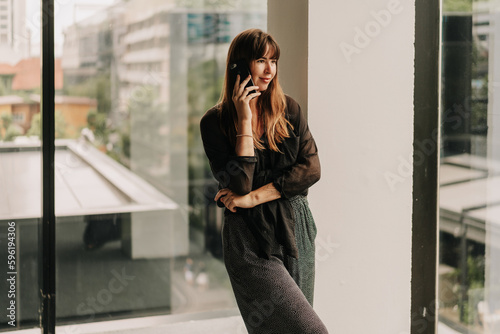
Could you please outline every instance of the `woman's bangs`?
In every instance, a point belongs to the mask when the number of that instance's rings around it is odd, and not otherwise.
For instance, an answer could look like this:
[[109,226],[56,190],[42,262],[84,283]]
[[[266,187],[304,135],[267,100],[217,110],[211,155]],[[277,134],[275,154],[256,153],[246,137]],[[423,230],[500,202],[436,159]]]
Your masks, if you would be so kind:
[[262,58],[266,55],[266,51],[267,51],[269,47],[270,56],[269,59],[279,59],[280,54],[280,50],[279,47],[275,41],[269,38],[266,38],[266,39],[259,41],[254,50],[254,59],[257,59]]
[[268,46],[269,47],[270,59],[274,59],[278,60],[280,56],[280,51],[279,47],[275,41],[273,40],[268,40],[266,44],[266,48],[264,50],[264,54],[266,50]]

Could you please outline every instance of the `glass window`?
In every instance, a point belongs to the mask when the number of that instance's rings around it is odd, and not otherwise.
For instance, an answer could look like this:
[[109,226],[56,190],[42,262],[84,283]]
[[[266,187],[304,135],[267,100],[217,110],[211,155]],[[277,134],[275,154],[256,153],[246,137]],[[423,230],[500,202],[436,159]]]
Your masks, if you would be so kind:
[[462,333],[497,333],[500,327],[500,173],[500,121],[499,112],[500,92],[496,87],[500,80],[500,64],[498,55],[500,51],[500,12],[495,1],[460,1],[444,0],[442,34],[442,91],[440,191],[440,214],[439,313],[439,320]]
[[[0,57],[0,307],[2,314],[0,318],[0,332],[34,327],[33,332],[40,332],[39,325],[39,236],[38,232],[41,214],[41,155],[40,140],[33,133],[40,133],[39,100],[40,73],[39,68],[40,58],[29,59],[27,52],[28,48],[26,39],[20,39],[18,44],[10,43],[5,32],[0,34],[0,42],[2,50]],[[24,23],[25,13],[16,1],[12,10]],[[15,26],[9,34],[22,36],[21,27]],[[1,15],[0,19],[7,20],[7,15]],[[0,28],[5,29],[8,25],[2,24]],[[5,10],[7,6],[0,6],[0,10]],[[33,63],[38,71],[33,71]]]
[[[214,1],[210,2],[184,1],[130,0],[126,1],[108,1],[109,6],[96,7],[81,20],[67,24],[62,11],[54,18],[63,31],[56,31],[55,43],[61,47],[59,67],[56,71],[56,140],[57,312],[58,324],[76,324],[129,317],[200,312],[236,308],[235,301],[221,256],[221,230],[222,212],[213,202],[216,186],[209,169],[199,134],[199,120],[206,110],[216,103],[221,91],[229,42],[241,30],[252,27],[266,29],[267,1]],[[82,7],[72,8],[80,18]]]

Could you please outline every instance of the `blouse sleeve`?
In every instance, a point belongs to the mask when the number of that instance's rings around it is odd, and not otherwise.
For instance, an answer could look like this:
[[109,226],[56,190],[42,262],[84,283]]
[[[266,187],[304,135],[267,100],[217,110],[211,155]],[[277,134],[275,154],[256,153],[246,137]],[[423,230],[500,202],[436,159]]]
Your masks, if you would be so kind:
[[294,100],[287,101],[290,115],[290,121],[294,127],[294,131],[300,137],[299,142],[299,150],[295,164],[291,168],[287,169],[284,173],[273,180],[273,185],[281,194],[283,198],[289,198],[304,193],[310,187],[320,179],[321,171],[317,147],[313,137],[309,129],[305,116],[300,107]]
[[238,156],[236,155],[227,138],[222,132],[220,128],[217,112],[213,107],[202,118],[200,124],[201,135],[205,152],[208,158],[212,172],[216,180],[219,182],[220,188],[228,188],[239,195],[244,195],[249,193],[252,189],[253,176],[257,160],[257,156]]

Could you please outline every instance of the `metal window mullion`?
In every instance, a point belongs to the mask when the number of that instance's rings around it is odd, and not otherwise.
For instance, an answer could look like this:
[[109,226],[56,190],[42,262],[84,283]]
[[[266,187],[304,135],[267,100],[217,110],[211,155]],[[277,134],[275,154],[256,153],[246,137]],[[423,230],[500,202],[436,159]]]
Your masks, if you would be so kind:
[[[414,149],[413,182],[412,248],[411,311],[411,333],[426,334],[435,334],[437,330],[437,289],[436,285],[438,253],[438,191],[439,143],[434,141],[433,134],[439,131],[439,95],[440,27],[441,23],[440,1],[430,0],[415,1],[415,61],[414,106]],[[432,142],[436,146],[429,152],[423,152],[418,144]]]
[[41,64],[41,102],[42,126],[42,221],[39,227],[39,241],[41,258],[39,263],[41,267],[39,271],[40,285],[40,325],[44,334],[55,334],[55,247],[55,202],[54,189],[55,167],[55,113],[54,58],[54,0],[41,0],[42,15],[41,30],[42,51]]

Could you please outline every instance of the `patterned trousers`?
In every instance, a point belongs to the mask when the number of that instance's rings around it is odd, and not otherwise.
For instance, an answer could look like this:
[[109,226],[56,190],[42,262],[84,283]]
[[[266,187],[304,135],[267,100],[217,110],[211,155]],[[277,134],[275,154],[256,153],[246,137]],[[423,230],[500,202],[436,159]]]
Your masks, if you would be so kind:
[[276,242],[270,259],[265,259],[258,256],[258,244],[241,216],[237,214],[226,214],[223,229],[223,238],[224,260],[231,282],[237,303],[249,334],[324,334],[329,332],[312,307],[314,290],[314,240],[316,236],[316,227],[307,202],[307,198],[303,196],[295,196],[290,201],[294,214],[296,241],[299,252],[299,258],[297,259],[284,255],[282,247]]

